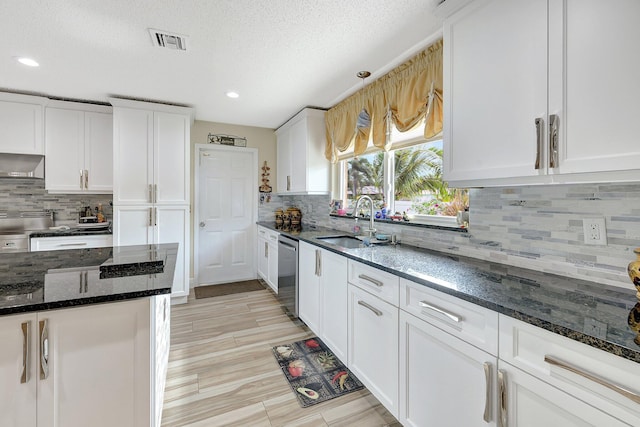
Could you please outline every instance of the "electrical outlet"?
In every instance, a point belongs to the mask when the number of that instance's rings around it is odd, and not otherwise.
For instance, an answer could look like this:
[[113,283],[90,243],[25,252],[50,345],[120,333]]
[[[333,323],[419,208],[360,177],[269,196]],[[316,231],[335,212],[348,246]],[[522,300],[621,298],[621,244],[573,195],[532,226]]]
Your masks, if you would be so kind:
[[594,245],[607,245],[606,230],[605,219],[601,217],[599,218],[587,218],[583,219],[583,223],[584,239],[585,244]]

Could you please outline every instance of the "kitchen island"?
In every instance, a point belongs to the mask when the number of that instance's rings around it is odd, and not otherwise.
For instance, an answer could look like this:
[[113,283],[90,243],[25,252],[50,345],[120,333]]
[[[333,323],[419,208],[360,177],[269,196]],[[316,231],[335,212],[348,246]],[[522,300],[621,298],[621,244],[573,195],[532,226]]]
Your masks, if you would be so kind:
[[169,347],[169,324],[170,294],[178,249],[178,244],[150,245],[4,254],[0,261],[0,337],[3,343],[0,353],[0,426],[157,426],[160,421]]

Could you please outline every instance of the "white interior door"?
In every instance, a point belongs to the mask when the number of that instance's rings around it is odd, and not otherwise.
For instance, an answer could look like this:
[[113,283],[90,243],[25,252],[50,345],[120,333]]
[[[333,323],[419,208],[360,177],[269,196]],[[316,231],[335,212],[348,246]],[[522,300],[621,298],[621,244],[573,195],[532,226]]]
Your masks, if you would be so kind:
[[213,284],[252,279],[256,277],[255,258],[255,232],[257,189],[257,150],[232,147],[205,146],[198,149],[198,186],[196,203],[198,216],[197,228],[198,242],[198,284]]

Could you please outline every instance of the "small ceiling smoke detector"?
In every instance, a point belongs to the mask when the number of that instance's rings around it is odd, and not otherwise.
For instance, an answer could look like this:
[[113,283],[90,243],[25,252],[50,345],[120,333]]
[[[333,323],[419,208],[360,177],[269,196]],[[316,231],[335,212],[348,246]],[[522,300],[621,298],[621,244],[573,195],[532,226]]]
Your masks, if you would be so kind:
[[174,33],[170,33],[162,30],[152,29],[148,29],[151,36],[152,42],[155,46],[160,47],[176,50],[186,51],[186,46],[187,36]]

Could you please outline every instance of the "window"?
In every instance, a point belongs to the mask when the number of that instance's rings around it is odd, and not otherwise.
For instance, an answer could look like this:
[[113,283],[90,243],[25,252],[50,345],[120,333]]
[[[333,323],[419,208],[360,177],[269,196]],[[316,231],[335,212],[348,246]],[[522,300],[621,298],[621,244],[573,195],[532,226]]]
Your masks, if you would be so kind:
[[[370,150],[356,158],[345,158],[339,162],[341,174],[341,198],[348,214],[352,212],[357,198],[361,195],[369,195],[374,201],[376,216],[382,218],[385,211],[387,219],[408,219],[413,222],[459,228],[456,218],[458,211],[468,210],[468,191],[464,189],[450,189],[442,179],[442,140],[425,142],[421,134],[423,129],[419,127],[404,134],[397,132],[392,133],[392,149],[388,152]],[[368,209],[364,209],[361,214],[367,214]]]

